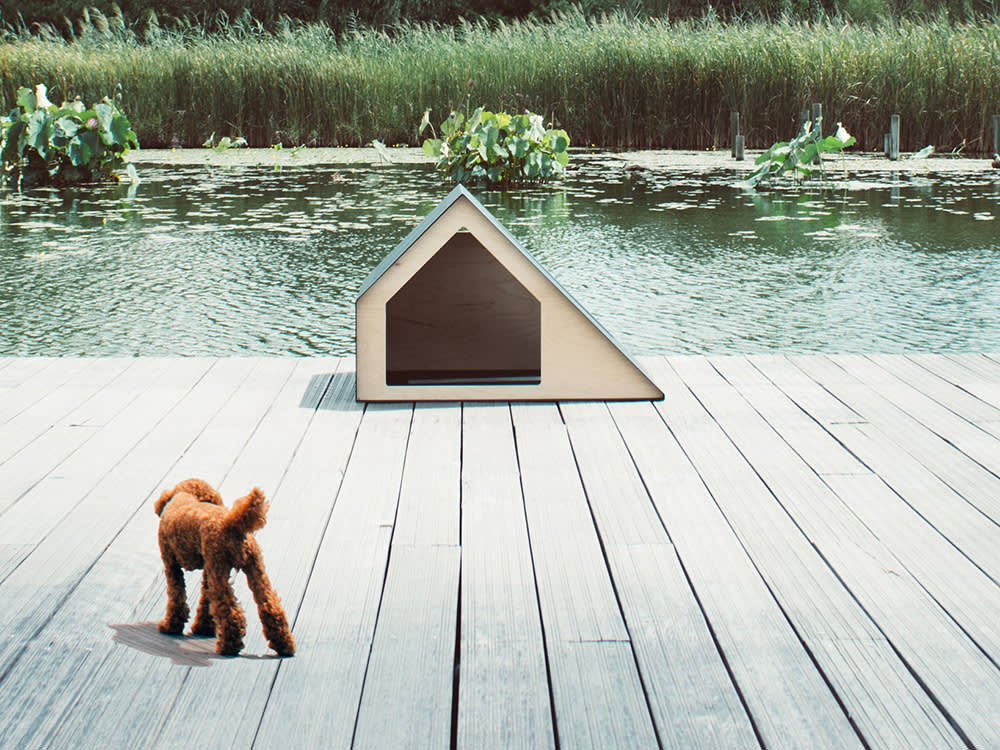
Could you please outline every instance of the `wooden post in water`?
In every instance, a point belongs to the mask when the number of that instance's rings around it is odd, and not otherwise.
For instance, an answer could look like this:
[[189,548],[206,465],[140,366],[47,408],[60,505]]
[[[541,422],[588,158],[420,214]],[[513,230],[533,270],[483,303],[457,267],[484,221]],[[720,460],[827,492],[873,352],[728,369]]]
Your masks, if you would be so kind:
[[[823,116],[821,103],[812,103],[812,127],[817,135],[817,139],[822,139],[822,120]],[[813,160],[813,163],[820,163],[821,159],[820,153],[817,153]]]
[[737,140],[740,136],[740,116],[738,111],[731,111],[730,122],[732,142],[731,155],[735,158],[737,158],[737,148],[736,146]]
[[892,114],[890,122],[889,145],[888,159],[893,160],[899,160],[900,135],[900,114]]
[[812,103],[812,124],[813,130],[818,132],[820,137],[822,137],[822,128],[823,108],[821,103]]
[[994,155],[1000,153],[1000,114],[992,114],[993,147],[992,152]]
[[736,161],[744,161],[744,135],[737,135],[734,140],[734,157]]

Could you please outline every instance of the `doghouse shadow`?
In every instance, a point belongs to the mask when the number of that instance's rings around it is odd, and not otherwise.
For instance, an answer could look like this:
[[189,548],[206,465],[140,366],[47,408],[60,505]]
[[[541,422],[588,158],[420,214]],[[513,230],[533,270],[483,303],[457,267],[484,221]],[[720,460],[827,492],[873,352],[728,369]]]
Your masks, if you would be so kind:
[[361,408],[356,401],[356,375],[353,370],[332,374],[318,374],[312,376],[300,401],[299,408],[318,409],[330,411],[353,411]]
[[[113,638],[115,642],[153,656],[169,658],[173,664],[180,666],[199,667],[210,667],[213,661],[233,659],[233,657],[219,655],[215,653],[216,638],[212,637],[186,636],[173,636],[160,634],[155,621],[129,624],[109,624],[115,632]],[[278,658],[243,653],[238,658],[247,659],[257,659]]]

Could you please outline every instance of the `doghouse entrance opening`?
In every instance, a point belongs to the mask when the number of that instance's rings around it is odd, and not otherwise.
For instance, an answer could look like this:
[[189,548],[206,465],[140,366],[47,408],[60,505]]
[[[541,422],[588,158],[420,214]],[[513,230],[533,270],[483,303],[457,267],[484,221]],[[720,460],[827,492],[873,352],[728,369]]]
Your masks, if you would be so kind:
[[386,385],[454,385],[513,384],[538,385],[541,381],[541,305],[471,233],[460,230],[389,300],[386,306]]

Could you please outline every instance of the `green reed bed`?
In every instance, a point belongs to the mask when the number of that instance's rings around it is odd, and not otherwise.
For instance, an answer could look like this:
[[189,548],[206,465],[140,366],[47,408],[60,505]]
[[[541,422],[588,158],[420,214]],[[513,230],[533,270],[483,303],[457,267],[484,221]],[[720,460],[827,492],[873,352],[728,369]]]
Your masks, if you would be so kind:
[[70,42],[21,38],[0,44],[0,104],[10,110],[17,86],[47,82],[51,99],[78,94],[88,100],[117,90],[144,146],[199,145],[212,133],[245,137],[253,145],[360,145],[377,138],[387,143],[420,143],[416,130],[424,110],[431,109],[435,125],[467,100],[494,110],[529,108],[553,118],[570,133],[575,146],[690,148],[729,147],[729,111],[739,110],[748,148],[763,148],[796,132],[801,111],[815,101],[823,104],[828,129],[841,120],[865,150],[880,149],[892,113],[902,115],[902,149],[915,150],[929,144],[943,151],[963,147],[970,153],[991,149],[990,115],[1000,112],[1000,22],[956,26],[947,22],[905,23],[869,27],[840,24],[676,23],[613,18],[594,21],[571,15],[546,23],[525,22],[496,26],[469,24],[452,29],[413,27],[391,35],[372,31],[339,38],[322,26],[306,26],[267,34],[245,25],[224,34],[153,31],[145,36],[105,26]]

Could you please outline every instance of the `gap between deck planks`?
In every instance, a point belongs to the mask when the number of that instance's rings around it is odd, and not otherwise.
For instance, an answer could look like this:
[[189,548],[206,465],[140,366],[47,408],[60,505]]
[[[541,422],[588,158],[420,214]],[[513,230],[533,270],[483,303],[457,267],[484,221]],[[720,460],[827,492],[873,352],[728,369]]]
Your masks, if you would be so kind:
[[[997,508],[999,361],[987,355],[879,357],[747,357],[650,359],[649,368],[668,396],[661,404],[407,404],[364,407],[353,401],[352,362],[343,360],[0,360],[0,470],[9,481],[0,500],[0,746],[302,746],[318,743],[337,747],[711,747],[995,745],[1000,645],[993,625],[1000,614]],[[206,639],[169,639],[154,632],[165,602],[150,504],[160,489],[189,474],[202,474],[220,487],[227,502],[260,483],[272,502],[268,526],[259,533],[271,577],[292,618],[300,652],[294,659],[253,658],[267,653],[251,601],[245,657],[218,660]]]

